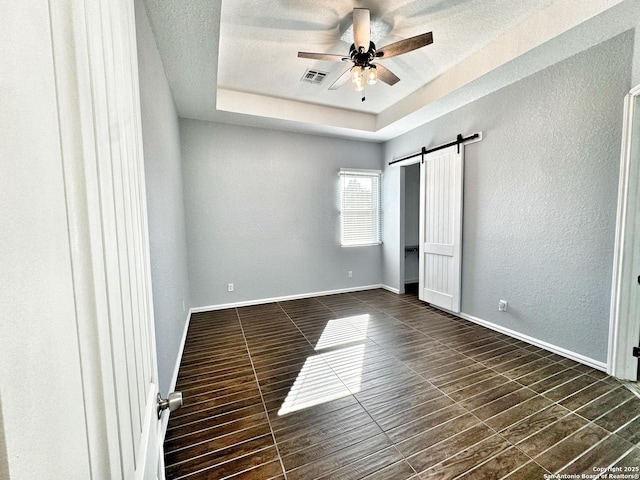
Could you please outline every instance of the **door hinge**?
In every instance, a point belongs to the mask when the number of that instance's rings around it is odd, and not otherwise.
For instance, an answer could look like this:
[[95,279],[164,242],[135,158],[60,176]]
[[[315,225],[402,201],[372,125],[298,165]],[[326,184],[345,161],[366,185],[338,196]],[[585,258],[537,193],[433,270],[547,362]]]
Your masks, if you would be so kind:
[[632,354],[632,355],[636,357],[640,357],[640,347],[633,347]]

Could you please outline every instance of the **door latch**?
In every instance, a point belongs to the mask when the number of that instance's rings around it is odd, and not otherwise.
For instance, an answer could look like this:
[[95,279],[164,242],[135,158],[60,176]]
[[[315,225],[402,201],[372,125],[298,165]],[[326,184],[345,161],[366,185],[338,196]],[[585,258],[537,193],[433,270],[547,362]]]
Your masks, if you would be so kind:
[[172,412],[178,409],[183,405],[183,401],[182,392],[171,392],[166,399],[163,399],[158,392],[157,399],[157,411],[158,419],[160,419],[163,411],[167,409]]

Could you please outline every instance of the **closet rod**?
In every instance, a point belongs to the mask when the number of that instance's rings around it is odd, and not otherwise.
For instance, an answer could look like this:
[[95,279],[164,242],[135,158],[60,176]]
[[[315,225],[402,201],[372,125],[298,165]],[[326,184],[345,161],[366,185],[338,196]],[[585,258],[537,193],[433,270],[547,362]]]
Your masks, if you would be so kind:
[[458,145],[463,142],[481,137],[479,133],[476,133],[465,138],[463,138],[461,134],[458,134],[456,140],[451,142],[428,149],[423,146],[421,151],[411,155],[406,156],[396,160],[389,162],[389,166],[390,165],[412,158],[423,155],[449,147],[457,144]]

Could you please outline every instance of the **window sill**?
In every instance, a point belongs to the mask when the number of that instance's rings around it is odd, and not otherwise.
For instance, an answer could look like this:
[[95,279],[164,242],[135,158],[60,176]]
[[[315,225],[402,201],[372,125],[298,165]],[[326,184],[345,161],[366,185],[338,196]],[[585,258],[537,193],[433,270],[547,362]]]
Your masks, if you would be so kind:
[[383,244],[383,242],[378,242],[376,243],[354,244],[352,245],[339,245],[343,248],[363,247],[379,246]]

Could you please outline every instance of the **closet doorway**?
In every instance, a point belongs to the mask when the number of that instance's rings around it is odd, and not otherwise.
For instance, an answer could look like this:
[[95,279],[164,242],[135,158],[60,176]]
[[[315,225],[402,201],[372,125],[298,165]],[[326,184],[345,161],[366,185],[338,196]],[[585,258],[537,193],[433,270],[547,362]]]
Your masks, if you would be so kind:
[[418,296],[419,268],[419,236],[420,214],[420,163],[414,163],[414,164],[402,167],[403,190],[403,220],[402,251],[405,253],[401,267],[401,286],[404,286],[404,293]]

